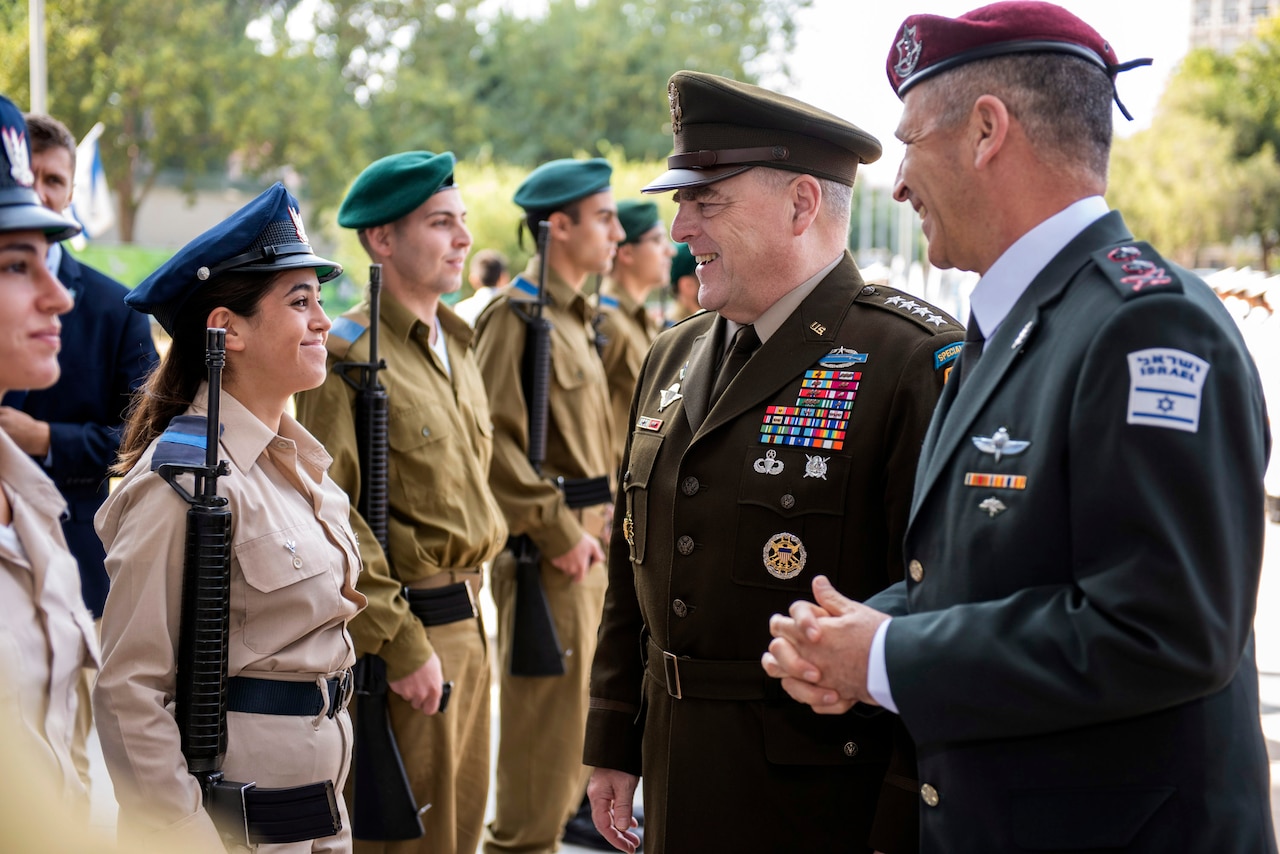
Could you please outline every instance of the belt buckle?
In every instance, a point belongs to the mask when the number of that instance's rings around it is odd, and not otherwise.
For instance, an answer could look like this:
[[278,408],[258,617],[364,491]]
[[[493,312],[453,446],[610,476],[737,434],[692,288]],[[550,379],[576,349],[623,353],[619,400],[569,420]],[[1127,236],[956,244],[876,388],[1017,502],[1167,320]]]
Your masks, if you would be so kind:
[[677,656],[673,653],[666,651],[662,651],[667,692],[670,696],[676,699],[682,699],[682,693]]
[[345,669],[337,679],[338,683],[336,695],[331,701],[331,706],[328,713],[328,717],[333,718],[342,710],[346,708],[354,692],[354,682],[352,669]]

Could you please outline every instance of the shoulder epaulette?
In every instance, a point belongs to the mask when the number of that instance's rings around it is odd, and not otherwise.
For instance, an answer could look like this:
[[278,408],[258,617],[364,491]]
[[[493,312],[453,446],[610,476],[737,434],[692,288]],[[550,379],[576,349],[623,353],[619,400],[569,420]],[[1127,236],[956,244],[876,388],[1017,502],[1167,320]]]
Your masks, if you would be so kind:
[[957,322],[943,311],[924,301],[912,297],[908,294],[884,285],[865,285],[856,298],[856,302],[861,305],[873,306],[911,320],[917,325],[933,334],[940,332],[949,332],[964,329]]
[[1167,262],[1146,242],[1133,242],[1091,253],[1093,260],[1126,300],[1151,293],[1181,293],[1183,289],[1180,279]]
[[530,299],[537,299],[538,295],[538,288],[534,283],[530,282],[522,276],[517,276],[512,283],[512,291]]
[[369,329],[370,319],[362,313],[353,313],[341,315],[333,322],[326,343],[326,350],[336,358],[340,359],[345,357],[354,343]]
[[201,466],[205,464],[207,437],[207,418],[203,416],[182,415],[174,417],[161,435],[151,459],[151,471],[156,471],[162,464],[173,464],[186,467]]

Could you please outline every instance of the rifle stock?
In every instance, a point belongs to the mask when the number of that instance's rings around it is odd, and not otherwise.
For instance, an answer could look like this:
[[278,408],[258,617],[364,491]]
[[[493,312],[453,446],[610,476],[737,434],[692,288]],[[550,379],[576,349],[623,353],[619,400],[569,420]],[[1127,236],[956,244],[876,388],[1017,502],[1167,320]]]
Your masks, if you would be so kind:
[[[386,703],[388,691],[385,662],[377,655],[363,655],[354,666],[354,765],[352,831],[356,839],[375,841],[416,839],[425,833],[392,728]],[[340,362],[333,369],[356,390],[355,423],[361,482],[357,509],[390,562],[388,535],[389,494],[388,477],[388,441],[389,397],[377,374],[387,366],[378,356],[378,338],[382,265],[371,263],[369,289],[370,313],[368,362]]]
[[[516,563],[516,582],[511,649],[510,674],[517,676],[556,676],[565,674],[563,654],[541,579],[541,557],[538,549],[526,534],[515,538],[512,544]],[[540,261],[538,296],[525,316],[526,338],[522,366],[522,382],[528,410],[528,459],[538,474],[545,459],[548,425],[551,366],[551,323],[544,315],[550,223],[542,221],[537,238]]]

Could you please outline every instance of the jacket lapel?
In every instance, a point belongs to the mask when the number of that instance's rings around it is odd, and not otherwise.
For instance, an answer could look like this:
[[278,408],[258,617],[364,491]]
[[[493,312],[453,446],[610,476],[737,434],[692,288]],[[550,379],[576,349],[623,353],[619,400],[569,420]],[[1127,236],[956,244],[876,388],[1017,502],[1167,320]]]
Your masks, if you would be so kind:
[[1057,299],[1088,261],[1092,252],[1110,243],[1132,239],[1119,214],[1113,211],[1088,227],[1069,243],[1035,278],[983,349],[982,357],[966,378],[963,389],[946,389],[932,420],[922,453],[912,502],[911,521],[958,447],[973,436],[973,423],[1019,358],[1025,343],[1041,324],[1047,307]]
[[706,417],[709,406],[709,396],[714,380],[718,349],[716,345],[717,340],[722,340],[726,321],[717,316],[711,328],[693,341],[681,390],[683,395],[682,408],[689,423],[691,434],[696,434]]

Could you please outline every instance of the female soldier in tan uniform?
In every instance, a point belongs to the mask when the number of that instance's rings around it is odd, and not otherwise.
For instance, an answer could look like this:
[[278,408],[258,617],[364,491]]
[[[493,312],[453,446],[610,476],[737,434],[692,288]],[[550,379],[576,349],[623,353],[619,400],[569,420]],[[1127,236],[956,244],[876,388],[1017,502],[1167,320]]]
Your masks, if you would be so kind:
[[[87,792],[74,767],[71,754],[72,727],[77,706],[76,686],[82,666],[93,666],[96,650],[91,619],[81,600],[78,569],[65,544],[60,519],[67,505],[52,482],[6,432],[4,412],[0,410],[0,647],[0,716],[10,740],[36,763],[18,765],[9,751],[3,751],[5,776],[16,774],[60,795],[61,803],[44,805],[45,815],[24,816],[33,826],[61,820],[67,806],[87,823]],[[77,224],[43,208],[34,190],[23,116],[9,100],[0,95],[0,314],[0,391],[47,388],[59,378],[59,315],[72,309],[72,298],[45,266],[49,243],[79,233]]]
[[[367,601],[354,587],[360,564],[346,496],[325,474],[332,458],[285,410],[290,395],[324,382],[329,321],[320,307],[319,284],[340,273],[340,266],[311,254],[297,203],[279,183],[221,224],[198,238],[148,278],[126,299],[134,308],[152,314],[173,337],[172,348],[135,399],[117,467],[128,474],[94,520],[106,551],[112,585],[102,622],[103,666],[94,695],[103,751],[119,798],[122,832],[163,839],[175,850],[238,850],[245,845],[244,828],[215,827],[180,750],[174,706],[187,504],[153,468],[188,453],[194,442],[202,459],[204,428],[185,431],[175,416],[206,414],[208,401],[204,349],[205,327],[226,328],[226,364],[220,401],[221,438],[218,457],[230,462],[230,474],[217,482],[232,514],[227,750],[222,769],[227,780],[285,789],[330,781],[340,794],[350,765],[352,733],[346,710],[354,648],[345,626]],[[340,831],[290,844],[258,845],[256,851],[349,851],[350,833],[339,794]]]

